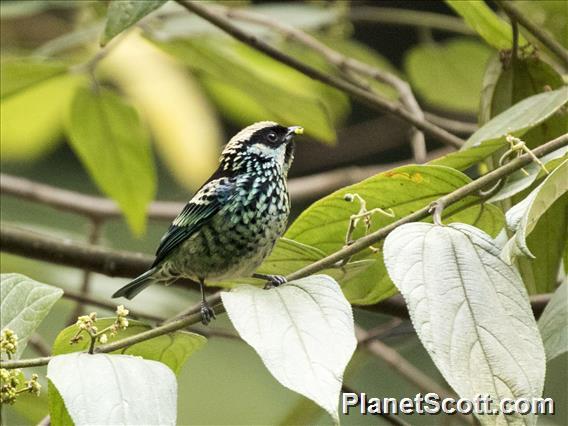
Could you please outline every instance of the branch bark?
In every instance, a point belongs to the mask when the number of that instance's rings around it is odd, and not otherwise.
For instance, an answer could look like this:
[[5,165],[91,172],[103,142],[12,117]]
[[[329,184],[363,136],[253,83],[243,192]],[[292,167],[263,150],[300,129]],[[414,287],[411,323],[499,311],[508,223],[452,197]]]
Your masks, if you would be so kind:
[[400,104],[387,101],[354,84],[330,74],[326,74],[283,52],[255,36],[237,27],[228,19],[199,2],[184,0],[176,0],[181,6],[206,20],[240,41],[293,68],[311,78],[343,91],[372,108],[388,113],[394,114],[443,143],[458,148],[463,145],[464,140],[423,119],[419,119]]
[[352,7],[349,16],[352,21],[358,23],[378,23],[388,25],[394,25],[398,26],[402,25],[421,28],[425,28],[467,35],[475,35],[474,31],[464,24],[463,20],[454,16],[447,15],[423,11],[419,11],[395,8],[366,6]]
[[[353,58],[348,57],[334,50],[307,33],[291,26],[272,20],[260,14],[241,9],[223,7],[215,9],[220,11],[229,19],[233,18],[267,27],[281,33],[288,39],[292,39],[318,53],[339,70],[361,75],[388,84],[398,92],[401,102],[409,112],[413,113],[416,118],[424,121],[424,113],[420,107],[408,83],[394,74],[370,65]],[[418,163],[424,163],[426,159],[426,148],[424,134],[413,127],[411,138],[411,145],[413,150],[414,160]],[[368,84],[360,88],[374,92]]]
[[[122,213],[114,201],[106,198],[89,195],[37,182],[31,180],[2,173],[0,177],[0,190],[3,195],[8,195],[43,204],[62,211],[79,214],[89,218],[101,221],[121,217]],[[330,193],[337,189],[360,181],[375,174],[408,164],[408,161],[395,162],[369,166],[351,166],[311,175],[290,179],[287,184],[293,203],[305,203],[321,197]],[[149,219],[160,221],[172,221],[184,207],[185,203],[173,201],[155,201],[150,204],[147,213]],[[428,153],[427,160],[437,158],[452,151],[448,148],[441,148]]]

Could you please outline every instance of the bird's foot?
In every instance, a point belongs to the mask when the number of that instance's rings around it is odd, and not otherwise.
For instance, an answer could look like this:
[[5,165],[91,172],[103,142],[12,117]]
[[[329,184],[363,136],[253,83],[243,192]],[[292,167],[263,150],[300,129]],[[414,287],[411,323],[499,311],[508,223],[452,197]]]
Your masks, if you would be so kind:
[[201,321],[204,325],[208,325],[211,321],[212,319],[216,319],[215,313],[214,311],[206,301],[203,301],[201,305],[201,317],[202,317]]
[[266,277],[268,280],[263,288],[266,289],[270,289],[275,287],[279,287],[280,285],[284,284],[288,281],[287,280],[284,276],[278,275],[269,275]]

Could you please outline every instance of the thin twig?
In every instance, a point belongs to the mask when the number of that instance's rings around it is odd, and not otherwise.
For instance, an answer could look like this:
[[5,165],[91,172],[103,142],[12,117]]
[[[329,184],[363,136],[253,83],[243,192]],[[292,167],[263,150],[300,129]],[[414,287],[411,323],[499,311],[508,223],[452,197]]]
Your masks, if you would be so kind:
[[518,22],[522,26],[544,45],[561,60],[565,67],[568,67],[568,51],[557,41],[547,33],[545,27],[537,25],[530,20],[510,1],[496,0],[497,3],[511,19]]
[[[320,54],[340,70],[353,72],[392,86],[398,93],[402,104],[420,120],[424,120],[424,114],[417,101],[408,83],[394,74],[344,55],[329,47],[304,31],[271,19],[260,14],[246,10],[222,7],[224,8],[214,8],[230,19],[236,19],[270,28],[282,34],[288,39],[292,39]],[[422,163],[426,161],[426,148],[424,134],[413,127],[411,138],[411,143],[415,162]],[[362,89],[372,90],[368,85]]]
[[[457,395],[441,386],[433,379],[412,364],[395,350],[379,340],[369,340],[366,331],[359,326],[355,326],[355,333],[358,341],[366,341],[363,347],[376,357],[381,359],[390,367],[409,382],[415,384],[423,393],[435,392],[441,399],[450,398],[457,399]],[[473,424],[473,418],[469,416],[460,415],[459,419],[468,424]]]
[[51,349],[49,345],[45,341],[40,334],[34,332],[28,341],[29,345],[41,356],[47,356],[51,355]]
[[369,106],[380,111],[393,114],[408,122],[443,143],[456,147],[461,147],[465,141],[441,128],[423,119],[419,119],[400,104],[387,101],[356,85],[333,75],[324,73],[313,67],[289,55],[260,39],[255,35],[247,32],[236,26],[228,19],[220,14],[215,12],[209,7],[200,2],[194,2],[186,0],[176,0],[177,3],[221,29],[240,41],[297,70],[311,78],[322,82],[337,89],[341,90]]
[[[90,230],[88,234],[88,242],[90,245],[94,245],[98,243],[100,236],[103,223],[101,220],[91,218],[90,223]],[[80,289],[80,293],[84,295],[88,295],[90,291],[90,286],[92,274],[90,270],[84,270]],[[77,317],[81,314],[84,308],[82,301],[78,301],[78,302],[68,321],[68,324],[72,324],[76,321]]]
[[422,28],[426,28],[456,33],[466,35],[473,35],[476,33],[470,28],[464,24],[463,20],[454,16],[422,11],[383,7],[363,6],[351,8],[349,15],[350,20],[356,23],[369,23],[402,26],[400,25]]
[[425,112],[425,118],[435,124],[453,133],[464,135],[470,135],[477,131],[479,127],[476,123],[472,122],[462,121],[440,116],[430,112]]

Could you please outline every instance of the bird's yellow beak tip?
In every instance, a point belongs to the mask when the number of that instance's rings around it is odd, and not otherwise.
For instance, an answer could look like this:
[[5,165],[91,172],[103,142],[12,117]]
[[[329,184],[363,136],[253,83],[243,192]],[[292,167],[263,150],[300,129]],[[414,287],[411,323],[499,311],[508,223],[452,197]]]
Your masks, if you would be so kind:
[[294,129],[294,133],[297,135],[302,135],[304,132],[304,128],[299,126],[298,126]]

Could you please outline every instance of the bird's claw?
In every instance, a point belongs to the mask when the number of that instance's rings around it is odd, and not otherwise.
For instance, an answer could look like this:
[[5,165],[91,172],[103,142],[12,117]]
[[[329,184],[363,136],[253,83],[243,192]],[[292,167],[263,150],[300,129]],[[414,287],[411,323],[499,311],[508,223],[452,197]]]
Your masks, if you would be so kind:
[[275,287],[279,287],[280,285],[284,284],[288,281],[287,280],[284,276],[278,275],[271,275],[266,283],[264,287],[264,289],[270,289]]
[[202,317],[201,321],[204,325],[208,325],[211,321],[212,319],[216,319],[215,313],[208,303],[204,301],[201,305],[201,317]]

